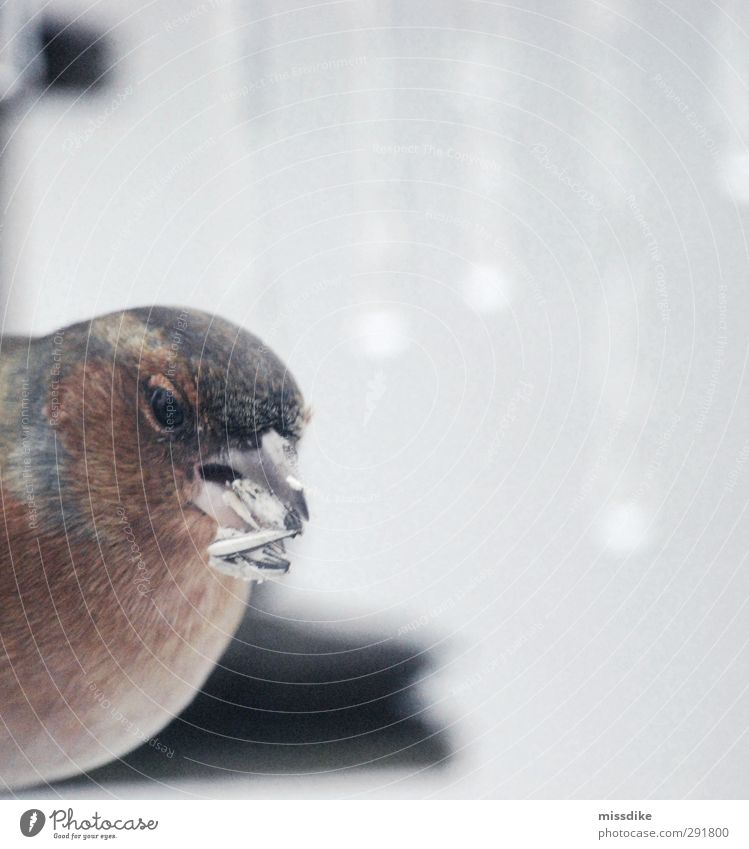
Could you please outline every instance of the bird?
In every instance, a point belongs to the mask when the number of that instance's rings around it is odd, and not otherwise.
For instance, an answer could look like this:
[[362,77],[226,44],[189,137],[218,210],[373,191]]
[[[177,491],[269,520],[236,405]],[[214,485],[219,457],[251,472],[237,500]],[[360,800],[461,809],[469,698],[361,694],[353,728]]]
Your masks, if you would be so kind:
[[[158,732],[192,700],[228,645],[246,607],[253,579],[286,570],[283,538],[297,534],[309,517],[304,491],[297,479],[298,446],[310,414],[298,385],[285,365],[257,336],[220,317],[191,308],[155,306],[123,310],[95,317],[40,337],[4,336],[0,341],[0,787],[12,790],[83,774],[157,738]],[[252,552],[243,551],[255,534],[262,541]]]

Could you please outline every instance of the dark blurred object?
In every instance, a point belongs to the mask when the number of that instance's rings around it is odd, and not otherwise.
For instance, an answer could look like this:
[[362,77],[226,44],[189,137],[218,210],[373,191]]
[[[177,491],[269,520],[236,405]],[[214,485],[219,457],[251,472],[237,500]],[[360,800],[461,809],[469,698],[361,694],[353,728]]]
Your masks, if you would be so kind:
[[110,51],[108,41],[102,33],[88,26],[75,23],[67,23],[63,20],[48,18],[42,21],[39,35],[41,44],[44,69],[44,76],[40,84],[46,88],[70,90],[86,90],[98,88],[105,82],[110,64]]
[[[8,144],[17,126],[23,119],[24,111],[42,91],[61,91],[72,94],[99,90],[107,78],[111,61],[109,40],[98,30],[88,25],[44,16],[41,4],[35,0],[5,0],[0,7],[0,202],[10,190],[8,183]],[[8,270],[5,266],[8,250],[3,250],[2,239],[9,237],[4,233],[0,240],[0,286],[4,286]]]
[[[105,81],[111,62],[110,42],[101,31],[89,25],[44,15],[39,4],[28,0],[8,0],[0,5],[0,106],[6,107],[24,96],[40,91],[64,89],[73,92],[97,88]],[[7,111],[3,108],[3,120]]]

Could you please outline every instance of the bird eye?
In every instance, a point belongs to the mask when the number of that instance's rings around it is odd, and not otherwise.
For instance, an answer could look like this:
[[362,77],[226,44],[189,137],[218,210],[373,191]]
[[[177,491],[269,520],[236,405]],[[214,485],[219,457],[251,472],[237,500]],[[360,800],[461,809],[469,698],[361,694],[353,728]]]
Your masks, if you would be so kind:
[[150,404],[153,415],[157,423],[166,430],[173,431],[181,427],[185,420],[184,410],[181,403],[175,396],[174,392],[159,385],[153,391],[150,398]]

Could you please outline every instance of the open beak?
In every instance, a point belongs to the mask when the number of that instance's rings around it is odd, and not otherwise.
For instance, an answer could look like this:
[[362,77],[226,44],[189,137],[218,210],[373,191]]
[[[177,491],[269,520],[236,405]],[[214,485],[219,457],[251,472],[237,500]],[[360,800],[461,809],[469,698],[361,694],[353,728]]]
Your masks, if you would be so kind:
[[273,431],[263,435],[260,447],[249,449],[232,449],[204,459],[197,469],[202,482],[198,495],[192,500],[196,506],[215,519],[219,527],[216,538],[208,547],[209,564],[225,573],[248,580],[260,580],[271,574],[284,574],[291,564],[285,557],[284,540],[300,534],[309,515],[303,488],[296,476],[296,452],[291,444]]

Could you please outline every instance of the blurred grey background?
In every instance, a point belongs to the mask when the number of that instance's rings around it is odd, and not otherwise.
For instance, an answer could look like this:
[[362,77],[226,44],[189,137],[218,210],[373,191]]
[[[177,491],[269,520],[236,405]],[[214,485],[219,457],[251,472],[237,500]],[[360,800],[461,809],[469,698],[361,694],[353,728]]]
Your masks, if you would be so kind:
[[[99,312],[149,303],[185,303],[224,315],[258,333],[286,359],[316,411],[301,459],[314,517],[286,581],[256,594],[246,624],[206,692],[166,736],[175,756],[141,752],[88,778],[38,792],[51,796],[642,798],[745,798],[749,790],[748,431],[749,249],[749,9],[738,0],[720,2],[415,0],[86,2],[8,3],[0,8],[0,81],[3,87],[2,227],[3,331],[41,333]],[[85,45],[67,58],[54,38],[68,32]],[[38,32],[47,21],[47,59],[39,53]],[[70,84],[50,86],[67,69]]]

